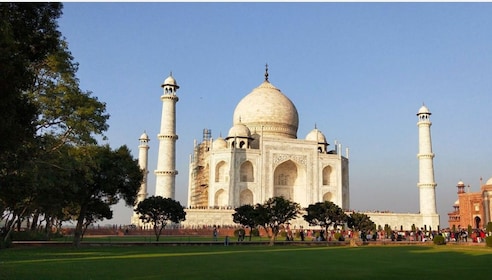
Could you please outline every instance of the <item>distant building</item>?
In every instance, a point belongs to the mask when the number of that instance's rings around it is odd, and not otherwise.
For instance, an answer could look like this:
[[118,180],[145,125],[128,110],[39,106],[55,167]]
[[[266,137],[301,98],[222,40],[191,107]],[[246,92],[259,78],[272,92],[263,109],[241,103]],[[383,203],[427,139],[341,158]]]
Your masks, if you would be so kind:
[[460,181],[457,185],[458,191],[458,199],[453,206],[454,211],[449,213],[448,214],[449,227],[457,229],[460,228],[468,228],[468,226],[479,229],[486,227],[487,223],[491,221],[492,211],[490,203],[492,199],[492,177],[484,184],[481,183],[481,188],[479,192],[472,192],[466,191],[464,182]]

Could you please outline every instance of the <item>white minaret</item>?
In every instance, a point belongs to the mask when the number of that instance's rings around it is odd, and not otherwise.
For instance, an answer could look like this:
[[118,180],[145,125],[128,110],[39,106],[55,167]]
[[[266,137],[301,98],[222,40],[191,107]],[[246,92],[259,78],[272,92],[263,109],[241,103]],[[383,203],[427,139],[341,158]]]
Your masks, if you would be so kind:
[[[145,132],[139,137],[140,145],[138,146],[139,150],[139,154],[138,161],[140,169],[143,171],[143,179],[138,193],[137,198],[135,205],[136,206],[142,201],[147,198],[148,193],[147,192],[147,180],[149,171],[148,170],[148,153],[149,147],[148,143],[150,140],[147,134]],[[131,219],[131,223],[135,225],[140,225],[142,224],[136,212],[135,211]]]
[[417,124],[419,131],[419,152],[417,156],[419,161],[419,180],[418,184],[420,200],[420,213],[422,216],[423,222],[423,226],[429,226],[436,230],[439,223],[439,217],[436,210],[436,202],[435,189],[437,185],[434,179],[434,174],[433,159],[435,155],[432,151],[431,133],[430,130],[431,124],[430,117],[431,113],[427,107],[424,104],[419,110],[417,114],[418,118],[418,122]]
[[178,137],[176,134],[176,111],[175,113],[176,104],[179,99],[176,95],[176,92],[179,87],[176,82],[171,73],[161,86],[163,89],[163,95],[160,97],[163,103],[162,112],[160,132],[158,135],[159,145],[157,168],[155,171],[156,179],[156,188],[155,195],[158,196],[175,199],[175,176],[179,173],[175,168],[176,141]]

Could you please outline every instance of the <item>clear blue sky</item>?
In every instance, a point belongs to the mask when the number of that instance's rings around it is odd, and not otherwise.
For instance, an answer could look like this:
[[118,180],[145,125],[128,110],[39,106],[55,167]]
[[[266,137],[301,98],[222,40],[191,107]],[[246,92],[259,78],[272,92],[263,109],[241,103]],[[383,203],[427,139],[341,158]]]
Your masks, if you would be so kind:
[[[227,135],[236,104],[263,81],[264,65],[269,64],[269,80],[293,101],[299,113],[298,138],[303,138],[317,125],[332,145],[336,139],[350,149],[350,207],[357,210],[388,210],[396,212],[418,212],[418,134],[416,113],[424,102],[431,112],[437,204],[442,226],[447,226],[447,214],[457,198],[457,182],[462,179],[474,191],[479,191],[480,177],[485,181],[491,177],[492,140],[492,3],[65,3],[59,26],[75,59],[81,65],[77,74],[82,90],[89,90],[106,104],[110,115],[108,136],[111,147],[126,145],[138,156],[139,137],[145,130],[151,137],[149,155],[149,194],[155,194],[155,178],[153,172],[156,168],[161,109],[161,84],[171,70],[179,85],[177,111],[177,159],[176,198],[186,205],[189,156],[192,152],[194,139],[201,141],[203,128],[211,128],[213,138]],[[106,223],[128,224],[133,210],[120,205],[114,208],[114,219]]]

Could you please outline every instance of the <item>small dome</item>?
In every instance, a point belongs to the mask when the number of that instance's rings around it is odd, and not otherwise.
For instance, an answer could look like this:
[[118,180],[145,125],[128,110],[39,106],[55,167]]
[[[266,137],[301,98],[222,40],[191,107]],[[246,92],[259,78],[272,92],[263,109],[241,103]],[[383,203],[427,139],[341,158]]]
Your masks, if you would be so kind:
[[431,113],[429,109],[424,105],[422,105],[422,106],[419,110],[417,115],[424,114],[428,114],[430,115]]
[[316,141],[319,144],[327,144],[326,138],[321,131],[316,128],[307,134],[307,135],[305,139],[308,140],[312,141]]
[[147,140],[148,142],[149,138],[148,136],[145,132],[140,136],[139,140]]
[[460,180],[457,185],[458,186],[465,186],[464,182]]
[[486,185],[492,185],[492,177],[490,178],[486,181]]
[[239,124],[235,124],[229,131],[228,138],[238,137],[251,138],[251,133],[248,127],[245,125],[241,123],[237,123]]
[[218,149],[227,148],[227,143],[222,137],[218,137],[215,141],[214,139],[213,145],[213,149]]
[[459,199],[455,201],[457,202],[454,203],[454,205],[459,205]]
[[168,86],[176,86],[174,87],[179,88],[179,86],[178,86],[176,81],[172,75],[171,73],[170,76],[166,78],[161,86],[161,87]]

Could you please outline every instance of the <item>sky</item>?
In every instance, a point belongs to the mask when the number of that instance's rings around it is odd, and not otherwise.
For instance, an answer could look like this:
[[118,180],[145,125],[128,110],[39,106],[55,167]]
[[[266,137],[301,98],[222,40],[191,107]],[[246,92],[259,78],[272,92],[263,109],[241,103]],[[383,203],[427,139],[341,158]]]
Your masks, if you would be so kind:
[[[79,63],[78,77],[81,89],[89,91],[106,105],[110,116],[106,142],[115,148],[126,144],[138,158],[139,137],[144,131],[150,136],[148,194],[155,195],[155,179],[161,111],[162,82],[172,73],[180,87],[176,107],[176,128],[179,138],[176,143],[176,199],[186,206],[188,185],[188,165],[195,141],[201,142],[204,128],[211,129],[213,138],[226,136],[231,126],[234,109],[240,100],[263,82],[266,63],[269,69],[269,81],[291,99],[299,113],[298,139],[303,139],[315,126],[324,133],[329,143],[341,142],[343,151],[349,147],[350,208],[359,211],[373,210],[415,213],[419,212],[418,177],[418,133],[416,113],[424,103],[431,111],[431,131],[433,147],[437,205],[441,226],[447,227],[448,214],[457,198],[457,182],[461,180],[473,191],[480,191],[480,177],[484,182],[492,177],[491,159],[492,119],[492,3],[222,3],[121,2],[117,3],[64,3],[63,15],[59,20],[59,29],[68,42],[75,62]],[[129,224],[133,209],[121,203],[114,207],[114,218],[101,224]]]

